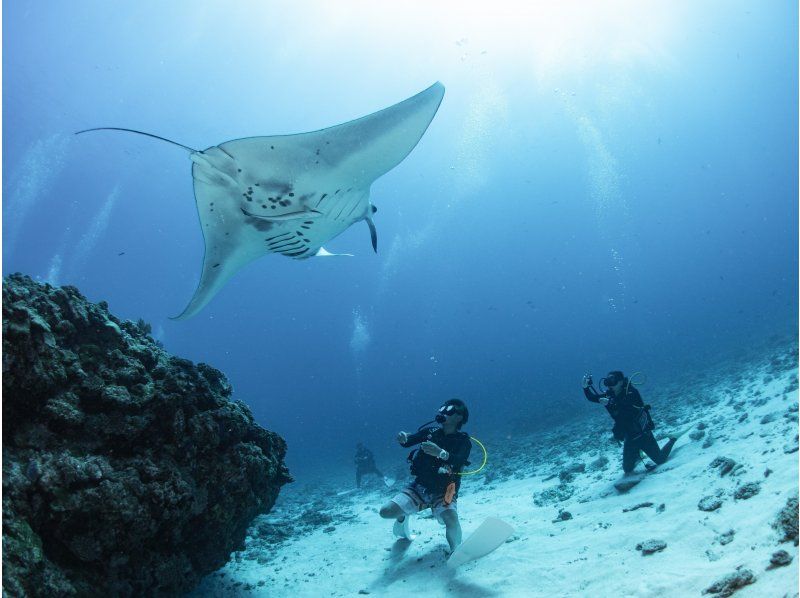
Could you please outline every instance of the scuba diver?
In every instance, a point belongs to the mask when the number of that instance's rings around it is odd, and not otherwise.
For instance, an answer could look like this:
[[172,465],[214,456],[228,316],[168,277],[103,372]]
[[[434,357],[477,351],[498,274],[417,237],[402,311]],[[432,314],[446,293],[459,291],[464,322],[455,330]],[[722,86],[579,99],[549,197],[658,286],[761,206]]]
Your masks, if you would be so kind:
[[[400,432],[396,438],[403,448],[421,444],[408,456],[414,480],[380,509],[380,517],[387,519],[396,519],[393,529],[395,535],[411,540],[409,516],[430,507],[434,517],[446,527],[446,536],[451,552],[461,543],[462,533],[456,507],[460,478],[459,473],[467,464],[472,445],[468,434],[459,430],[468,421],[469,413],[465,404],[460,399],[449,399],[440,408],[434,420],[423,425],[414,433]],[[441,426],[426,427],[434,421]]]
[[386,483],[388,482],[385,477],[377,468],[374,459],[374,454],[360,442],[356,446],[355,462],[356,468],[356,484],[358,488],[360,488],[362,476],[371,473],[376,475]]
[[657,465],[663,464],[667,459],[677,438],[670,437],[664,447],[660,448],[652,433],[655,426],[649,412],[651,407],[643,403],[640,393],[621,371],[610,371],[606,377],[600,380],[600,388],[606,387],[605,392],[600,393],[594,388],[591,375],[585,375],[582,383],[584,394],[589,401],[604,405],[615,422],[612,431],[616,441],[624,441],[623,452],[623,470],[626,475],[634,470],[641,450]]

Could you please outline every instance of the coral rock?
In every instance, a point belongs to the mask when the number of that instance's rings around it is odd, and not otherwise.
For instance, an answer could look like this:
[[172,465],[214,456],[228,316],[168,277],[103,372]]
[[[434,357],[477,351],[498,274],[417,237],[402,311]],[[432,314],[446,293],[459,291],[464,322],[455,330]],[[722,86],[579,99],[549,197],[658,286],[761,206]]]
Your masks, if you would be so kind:
[[721,477],[725,476],[729,473],[736,467],[737,463],[732,459],[725,457],[716,457],[708,467],[712,469],[718,468],[718,472]]
[[751,498],[756,495],[760,492],[760,482],[749,482],[738,487],[734,492],[734,498],[738,500],[745,500]]
[[710,512],[719,509],[722,505],[722,501],[715,496],[706,496],[701,499],[698,504],[698,509],[702,511]]
[[725,576],[715,582],[710,586],[703,590],[703,594],[717,594],[722,598],[726,598],[730,596],[737,590],[747,585],[754,583],[756,579],[754,574],[749,569],[742,569]]
[[768,570],[789,565],[792,562],[793,558],[786,550],[780,550],[773,553],[770,559],[770,564],[767,568]]
[[641,551],[643,557],[657,552],[663,551],[667,547],[667,543],[662,540],[652,539],[637,544],[636,549],[637,551]]
[[101,596],[176,595],[190,590],[202,577],[225,564],[233,551],[242,546],[248,525],[256,515],[270,510],[282,485],[291,480],[283,461],[287,446],[281,437],[256,425],[247,405],[230,400],[231,388],[220,371],[168,355],[147,333],[147,326],[117,319],[107,311],[107,305],[90,303],[73,287],[54,288],[14,274],[3,281],[3,591],[11,596]]
[[780,541],[793,541],[796,546],[798,543],[798,496],[795,495],[788,498],[785,506],[778,513],[772,525],[776,529],[781,533]]

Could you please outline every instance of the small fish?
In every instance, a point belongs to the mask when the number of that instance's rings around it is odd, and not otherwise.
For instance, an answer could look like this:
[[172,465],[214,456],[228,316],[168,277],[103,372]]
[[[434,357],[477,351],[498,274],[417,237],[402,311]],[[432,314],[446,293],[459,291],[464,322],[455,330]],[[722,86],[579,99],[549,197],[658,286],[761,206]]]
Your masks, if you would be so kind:
[[125,255],[126,252],[124,251],[122,252],[120,252],[116,255],[120,256]]

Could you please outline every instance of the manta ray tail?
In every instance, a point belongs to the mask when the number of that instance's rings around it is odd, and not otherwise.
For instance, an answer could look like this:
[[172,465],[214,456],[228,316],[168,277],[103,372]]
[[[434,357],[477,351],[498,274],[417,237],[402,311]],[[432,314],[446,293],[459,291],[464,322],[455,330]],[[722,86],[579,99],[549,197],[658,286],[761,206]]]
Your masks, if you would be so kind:
[[198,150],[166,138],[145,132],[126,128],[112,127],[99,127],[79,131],[75,133],[76,135],[88,132],[97,131],[108,130],[129,132],[146,136],[167,142],[190,151],[197,154]]

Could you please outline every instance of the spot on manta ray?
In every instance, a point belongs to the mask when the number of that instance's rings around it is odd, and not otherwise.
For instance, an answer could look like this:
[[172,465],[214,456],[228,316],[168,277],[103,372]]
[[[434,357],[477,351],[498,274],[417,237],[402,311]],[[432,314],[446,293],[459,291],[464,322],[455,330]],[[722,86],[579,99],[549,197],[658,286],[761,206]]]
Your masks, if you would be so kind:
[[295,259],[333,255],[322,246],[358,221],[365,220],[369,227],[373,249],[377,252],[377,233],[372,217],[376,210],[369,198],[371,183],[399,164],[416,146],[435,115],[444,95],[444,86],[438,82],[427,89],[395,105],[355,120],[317,131],[288,135],[252,137],[228,141],[201,151],[150,133],[115,127],[92,128],[77,133],[102,130],[128,131],[166,141],[190,151],[195,198],[205,243],[205,252],[200,282],[190,302],[176,319],[186,319],[197,314],[235,273],[248,263],[268,253],[279,253]]

